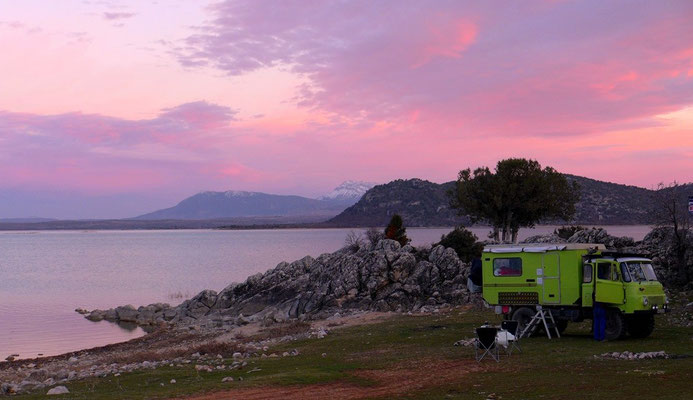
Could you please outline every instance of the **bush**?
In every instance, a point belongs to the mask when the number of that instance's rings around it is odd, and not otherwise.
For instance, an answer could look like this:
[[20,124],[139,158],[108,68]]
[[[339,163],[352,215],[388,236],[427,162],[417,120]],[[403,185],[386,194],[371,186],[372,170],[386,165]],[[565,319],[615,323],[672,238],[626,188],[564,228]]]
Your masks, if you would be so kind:
[[459,258],[464,262],[470,262],[475,258],[480,257],[483,250],[483,244],[478,241],[478,237],[464,227],[463,226],[459,226],[446,235],[443,235],[439,244],[445,247],[451,248],[455,250]]
[[392,240],[398,241],[402,247],[406,245],[411,241],[406,235],[406,229],[403,224],[402,216],[395,214],[391,219],[388,225],[385,230],[385,237]]
[[346,247],[353,252],[357,251],[363,246],[364,242],[361,234],[356,232],[352,230],[347,235],[345,239],[345,247]]
[[570,226],[562,226],[559,228],[555,229],[553,233],[559,237],[566,240],[573,236],[576,232],[587,229],[587,228],[584,227],[579,225],[572,225]]
[[381,240],[385,238],[385,235],[377,229],[373,227],[366,229],[365,236],[366,238],[371,245],[374,246]]

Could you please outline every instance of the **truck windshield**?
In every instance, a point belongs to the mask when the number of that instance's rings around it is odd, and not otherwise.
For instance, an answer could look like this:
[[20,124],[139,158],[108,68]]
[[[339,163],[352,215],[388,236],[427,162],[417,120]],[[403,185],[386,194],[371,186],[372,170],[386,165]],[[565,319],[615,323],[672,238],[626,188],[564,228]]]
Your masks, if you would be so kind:
[[632,261],[627,263],[628,271],[633,281],[641,282],[644,281],[656,281],[657,279],[656,275],[652,266],[650,262],[634,262]]

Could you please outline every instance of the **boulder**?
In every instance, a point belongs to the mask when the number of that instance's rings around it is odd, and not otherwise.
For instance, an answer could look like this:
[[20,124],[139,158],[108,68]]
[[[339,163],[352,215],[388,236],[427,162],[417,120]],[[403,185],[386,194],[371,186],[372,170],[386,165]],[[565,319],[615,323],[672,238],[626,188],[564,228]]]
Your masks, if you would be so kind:
[[117,320],[124,322],[137,322],[137,317],[139,313],[132,305],[126,305],[122,306],[116,308],[115,311]]
[[64,386],[57,386],[55,387],[50,389],[46,394],[49,395],[55,395],[68,394],[69,392],[69,390]]

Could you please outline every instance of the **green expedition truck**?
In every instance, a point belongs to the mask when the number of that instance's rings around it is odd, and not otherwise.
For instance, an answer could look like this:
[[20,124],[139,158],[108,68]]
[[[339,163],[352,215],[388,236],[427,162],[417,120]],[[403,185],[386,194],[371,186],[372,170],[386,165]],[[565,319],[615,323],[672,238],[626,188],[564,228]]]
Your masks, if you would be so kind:
[[520,330],[530,321],[539,305],[546,310],[551,310],[559,332],[565,329],[569,321],[577,322],[592,318],[594,301],[601,302],[607,311],[606,337],[609,341],[629,335],[633,337],[648,337],[654,329],[654,314],[668,312],[668,303],[662,285],[658,281],[649,259],[639,255],[609,252],[600,244],[576,244],[541,244],[495,245],[486,246],[482,254],[483,297],[486,302],[496,307],[496,312],[504,314],[505,318],[519,321]]

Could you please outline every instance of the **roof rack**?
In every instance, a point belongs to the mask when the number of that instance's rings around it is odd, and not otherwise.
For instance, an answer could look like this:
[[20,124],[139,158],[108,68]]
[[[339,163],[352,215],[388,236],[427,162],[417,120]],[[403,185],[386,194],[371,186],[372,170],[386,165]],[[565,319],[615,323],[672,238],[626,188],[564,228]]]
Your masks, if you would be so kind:
[[602,251],[607,250],[603,244],[587,243],[521,243],[519,244],[508,244],[486,245],[483,250],[484,253],[511,253],[520,252],[537,253],[555,250],[575,250]]
[[648,254],[631,253],[612,251],[604,251],[600,253],[584,255],[583,258],[589,259],[604,258],[613,258],[613,259],[629,257],[638,258],[646,258],[650,259]]

